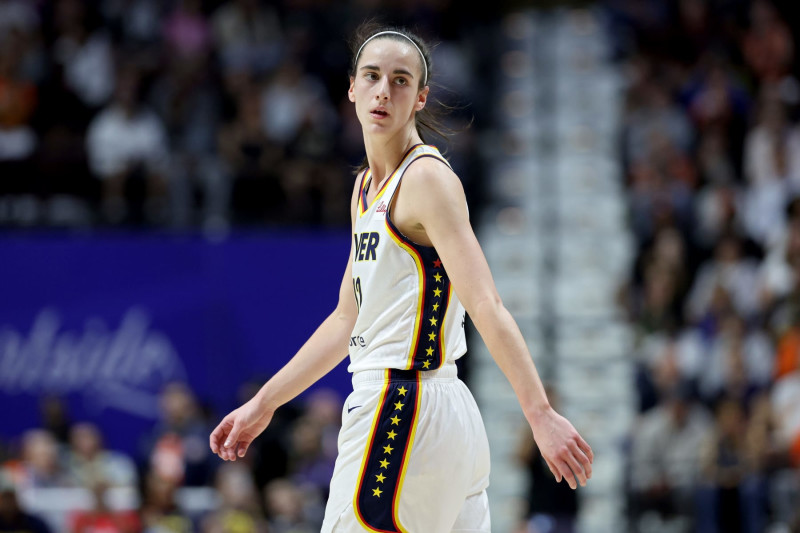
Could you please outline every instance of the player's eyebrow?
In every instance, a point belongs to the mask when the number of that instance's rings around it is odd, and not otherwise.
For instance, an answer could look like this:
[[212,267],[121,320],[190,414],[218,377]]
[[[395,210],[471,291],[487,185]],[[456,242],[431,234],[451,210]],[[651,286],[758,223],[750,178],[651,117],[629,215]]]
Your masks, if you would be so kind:
[[[415,76],[407,70],[403,69],[395,69],[392,74],[399,74],[408,76],[413,78]],[[358,70],[372,70],[380,72],[380,67],[373,65],[364,65]]]

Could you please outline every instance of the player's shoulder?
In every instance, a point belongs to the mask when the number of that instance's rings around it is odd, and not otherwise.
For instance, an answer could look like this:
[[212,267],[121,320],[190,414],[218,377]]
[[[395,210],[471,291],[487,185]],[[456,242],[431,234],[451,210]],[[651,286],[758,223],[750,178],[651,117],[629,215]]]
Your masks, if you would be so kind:
[[444,157],[435,148],[431,147],[414,159],[405,171],[403,178],[404,186],[411,188],[417,188],[426,189],[432,192],[436,190],[446,190],[452,188],[461,188],[460,180]]

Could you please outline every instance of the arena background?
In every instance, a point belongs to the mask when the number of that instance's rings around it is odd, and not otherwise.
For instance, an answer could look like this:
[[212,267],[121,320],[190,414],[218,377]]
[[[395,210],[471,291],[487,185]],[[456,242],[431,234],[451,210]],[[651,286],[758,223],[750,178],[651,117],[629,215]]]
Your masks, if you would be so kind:
[[207,451],[208,432],[282,366],[334,306],[350,243],[348,204],[354,169],[364,155],[360,128],[346,96],[349,34],[369,17],[408,26],[435,43],[433,95],[447,106],[452,138],[428,140],[444,149],[467,190],[471,217],[507,306],[518,320],[554,401],[595,448],[595,474],[587,487],[573,491],[555,483],[538,454],[513,394],[477,335],[468,327],[471,348],[459,370],[480,403],[491,441],[493,531],[521,533],[799,532],[800,528],[800,152],[797,18],[788,0],[634,0],[464,3],[447,0],[381,1],[277,0],[0,0],[0,531],[172,531],[296,533],[318,531],[335,454],[342,402],[351,387],[345,363],[280,412],[244,462],[224,465]]

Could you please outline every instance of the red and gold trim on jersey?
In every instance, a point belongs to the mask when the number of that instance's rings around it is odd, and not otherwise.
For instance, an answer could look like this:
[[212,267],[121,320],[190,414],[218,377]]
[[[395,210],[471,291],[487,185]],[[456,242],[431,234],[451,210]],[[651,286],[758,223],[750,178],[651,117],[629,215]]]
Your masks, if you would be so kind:
[[362,177],[359,192],[359,197],[357,209],[358,216],[363,216],[371,207],[377,203],[387,189],[388,184],[394,179],[400,169],[403,168],[407,161],[418,147],[424,145],[418,144],[411,147],[403,156],[399,164],[386,180],[385,179],[374,199],[369,204],[367,201],[367,189],[371,182],[372,173],[371,168],[367,168]]
[[356,517],[365,530],[375,533],[408,533],[400,522],[398,515],[400,496],[417,425],[421,396],[421,385],[418,371],[387,369],[383,391],[374,416],[368,443],[363,457],[354,499],[354,506]]

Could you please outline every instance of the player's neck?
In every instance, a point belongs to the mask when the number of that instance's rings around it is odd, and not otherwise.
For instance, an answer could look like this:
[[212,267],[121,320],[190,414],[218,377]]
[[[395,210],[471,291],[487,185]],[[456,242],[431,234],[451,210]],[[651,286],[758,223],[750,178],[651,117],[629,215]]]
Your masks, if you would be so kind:
[[377,136],[364,137],[367,158],[371,172],[372,179],[371,184],[378,187],[383,183],[400,164],[404,155],[413,146],[422,142],[415,129],[410,132],[399,132],[391,137]]

